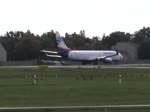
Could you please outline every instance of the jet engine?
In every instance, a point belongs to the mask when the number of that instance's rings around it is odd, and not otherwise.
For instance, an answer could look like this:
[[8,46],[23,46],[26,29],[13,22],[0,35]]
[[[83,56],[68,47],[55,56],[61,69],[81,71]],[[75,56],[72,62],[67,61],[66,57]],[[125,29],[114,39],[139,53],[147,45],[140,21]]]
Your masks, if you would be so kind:
[[113,62],[112,58],[105,58],[101,61],[104,63],[112,63]]

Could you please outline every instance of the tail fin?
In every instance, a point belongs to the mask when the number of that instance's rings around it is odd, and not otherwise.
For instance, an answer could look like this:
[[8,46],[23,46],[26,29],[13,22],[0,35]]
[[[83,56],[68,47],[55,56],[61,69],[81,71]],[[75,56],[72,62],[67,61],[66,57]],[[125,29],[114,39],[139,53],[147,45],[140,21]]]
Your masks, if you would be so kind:
[[60,35],[59,32],[56,31],[55,33],[56,37],[57,45],[59,49],[65,50],[69,50],[71,49],[67,47],[63,39]]

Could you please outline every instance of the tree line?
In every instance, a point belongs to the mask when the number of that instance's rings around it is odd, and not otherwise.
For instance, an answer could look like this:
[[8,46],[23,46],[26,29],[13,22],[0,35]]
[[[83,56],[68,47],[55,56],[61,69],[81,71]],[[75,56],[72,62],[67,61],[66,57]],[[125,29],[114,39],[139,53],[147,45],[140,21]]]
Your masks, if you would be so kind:
[[[66,43],[70,48],[75,49],[79,49],[84,50],[88,49],[93,50],[107,50],[109,49],[118,42],[130,42],[134,43],[139,44],[138,51],[138,55],[139,59],[150,59],[150,27],[143,27],[143,28],[133,34],[128,33],[119,31],[113,32],[108,35],[105,35],[105,34],[101,37],[97,36],[90,38],[88,36],[87,38],[84,30],[82,30],[78,33],[75,33],[75,32],[71,34],[66,33],[64,39]],[[7,57],[8,61],[14,61],[27,60],[38,59],[40,55],[40,50],[44,49],[46,50],[50,50],[54,51],[57,50],[57,46],[56,42],[55,35],[54,31],[52,30],[49,32],[44,33],[41,35],[36,35],[29,30],[26,32],[18,31],[12,32],[14,31],[7,32],[2,36],[0,36],[0,41],[6,50],[7,52]]]

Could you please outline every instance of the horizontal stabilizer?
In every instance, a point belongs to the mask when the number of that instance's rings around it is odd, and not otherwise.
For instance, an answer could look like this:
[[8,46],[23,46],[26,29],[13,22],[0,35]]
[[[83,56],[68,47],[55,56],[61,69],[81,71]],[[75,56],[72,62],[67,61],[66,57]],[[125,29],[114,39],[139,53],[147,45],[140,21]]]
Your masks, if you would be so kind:
[[59,58],[63,58],[59,55],[47,55],[48,57]]
[[49,53],[54,54],[59,54],[55,51],[53,51],[41,50],[41,52]]

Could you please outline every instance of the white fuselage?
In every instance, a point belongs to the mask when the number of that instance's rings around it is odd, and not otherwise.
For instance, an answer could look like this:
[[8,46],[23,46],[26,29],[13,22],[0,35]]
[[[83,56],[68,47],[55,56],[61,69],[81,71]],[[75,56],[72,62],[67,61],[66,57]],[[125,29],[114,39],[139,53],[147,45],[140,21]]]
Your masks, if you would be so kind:
[[[104,50],[99,51],[93,50],[95,51],[85,50],[71,50],[73,51],[69,51],[68,58],[72,60],[84,60],[91,61],[102,57],[111,56],[110,58],[113,60],[117,61],[121,61],[123,58],[123,57],[120,53],[117,55],[116,56],[116,51],[102,51]],[[113,55],[115,56],[112,56]]]

